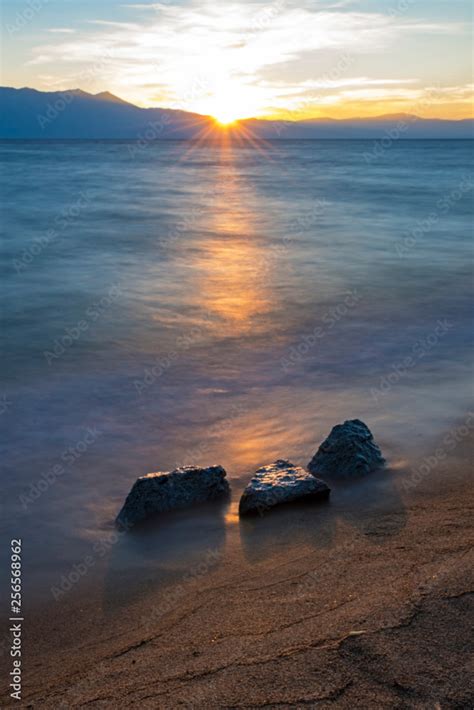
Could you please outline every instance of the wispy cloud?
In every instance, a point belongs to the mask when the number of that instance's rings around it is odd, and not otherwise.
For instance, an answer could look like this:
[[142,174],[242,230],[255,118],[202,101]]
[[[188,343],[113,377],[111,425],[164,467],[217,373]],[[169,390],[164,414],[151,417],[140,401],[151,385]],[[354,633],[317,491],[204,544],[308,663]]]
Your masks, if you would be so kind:
[[[465,30],[460,23],[440,23],[375,12],[352,11],[347,2],[319,3],[300,3],[298,7],[284,0],[248,2],[213,3],[193,0],[185,5],[157,3],[124,5],[135,11],[134,22],[119,22],[91,18],[89,28],[54,44],[46,43],[34,47],[30,64],[60,64],[64,69],[75,64],[72,74],[107,57],[96,79],[101,85],[145,105],[165,100],[186,109],[207,113],[212,111],[216,96],[240,101],[244,115],[264,114],[279,104],[282,96],[289,102],[287,107],[297,111],[300,100],[309,101],[311,90],[328,91],[333,98],[394,96],[394,86],[416,83],[416,76],[403,79],[346,75],[328,80],[315,58],[321,54],[364,56],[384,51],[405,37],[419,33],[457,33]],[[292,64],[294,75],[311,72],[311,81],[290,78],[277,82],[280,66]],[[63,78],[66,87],[68,76],[65,70]]]
[[51,28],[47,31],[54,34],[74,34],[75,30],[71,28]]

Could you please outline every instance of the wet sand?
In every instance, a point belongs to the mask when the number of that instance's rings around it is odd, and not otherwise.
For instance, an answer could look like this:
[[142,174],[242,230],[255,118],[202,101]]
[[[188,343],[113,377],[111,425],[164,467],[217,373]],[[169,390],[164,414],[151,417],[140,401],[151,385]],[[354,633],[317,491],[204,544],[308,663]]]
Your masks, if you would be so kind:
[[470,449],[464,441],[435,471],[410,487],[406,473],[389,471],[365,481],[334,489],[330,503],[283,508],[259,519],[239,521],[235,513],[239,491],[229,509],[221,511],[227,522],[218,545],[211,535],[183,571],[167,567],[168,575],[132,574],[112,570],[110,558],[56,602],[49,602],[39,610],[27,610],[24,703],[28,707],[155,708],[313,707],[322,708],[471,708],[474,704],[474,689],[468,667],[472,650],[473,588],[473,526],[471,480],[466,468]]

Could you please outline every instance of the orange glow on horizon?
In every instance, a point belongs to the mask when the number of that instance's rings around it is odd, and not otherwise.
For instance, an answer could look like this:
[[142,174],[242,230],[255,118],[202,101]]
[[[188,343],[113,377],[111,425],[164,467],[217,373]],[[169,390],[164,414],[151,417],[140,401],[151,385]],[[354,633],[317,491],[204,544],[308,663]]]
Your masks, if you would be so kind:
[[[437,90],[430,91],[415,98],[403,97],[383,97],[359,99],[347,96],[340,100],[321,96],[318,102],[307,102],[291,107],[291,100],[287,106],[281,105],[266,106],[264,99],[255,94],[249,99],[244,92],[239,92],[237,87],[232,87],[232,96],[229,90],[216,93],[202,101],[191,103],[182,109],[204,116],[211,116],[219,126],[225,127],[244,120],[253,119],[275,121],[303,121],[323,119],[342,120],[360,118],[372,118],[387,115],[411,114],[425,119],[460,120],[474,118],[472,94],[464,97],[450,97]],[[128,99],[144,108],[167,108],[170,102],[168,96],[157,94],[152,102],[144,102],[132,96]]]
[[388,115],[399,115],[403,114],[414,115],[424,119],[459,120],[474,118],[473,102],[460,102],[430,103],[425,99],[418,102],[396,101],[376,101],[344,102],[304,107],[294,110],[281,109],[258,116],[263,120],[303,121],[325,119],[346,120],[360,118],[373,118]]

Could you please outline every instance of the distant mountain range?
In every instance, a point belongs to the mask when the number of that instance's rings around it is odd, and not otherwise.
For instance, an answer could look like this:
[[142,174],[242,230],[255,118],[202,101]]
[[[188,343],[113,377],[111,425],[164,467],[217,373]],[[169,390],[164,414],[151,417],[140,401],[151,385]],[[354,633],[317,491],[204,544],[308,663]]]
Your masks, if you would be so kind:
[[[133,139],[145,142],[162,139],[196,139],[205,136],[211,139],[222,134],[212,117],[177,110],[161,108],[140,108],[107,92],[92,95],[79,89],[57,92],[42,92],[27,88],[19,89],[0,87],[0,139]],[[225,129],[230,134],[247,132],[258,139],[336,139],[367,138],[374,139],[421,138],[444,139],[474,138],[474,119],[456,120],[424,119],[407,113],[369,118],[356,118],[340,120],[327,118],[298,121],[284,121],[245,119]]]

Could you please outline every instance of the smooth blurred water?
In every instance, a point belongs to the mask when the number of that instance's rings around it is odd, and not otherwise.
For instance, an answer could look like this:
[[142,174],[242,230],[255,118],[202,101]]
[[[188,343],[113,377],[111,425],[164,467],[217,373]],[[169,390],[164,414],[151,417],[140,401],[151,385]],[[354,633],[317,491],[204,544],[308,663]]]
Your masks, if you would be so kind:
[[224,464],[231,479],[249,475],[257,466],[283,456],[304,465],[334,424],[354,416],[366,420],[393,466],[409,466],[422,451],[430,452],[443,432],[465,416],[472,393],[472,143],[465,141],[398,141],[373,159],[371,141],[282,141],[257,147],[161,142],[141,148],[125,142],[13,142],[0,144],[3,179],[2,264],[4,379],[0,404],[3,439],[3,532],[28,539],[29,574],[68,568],[109,527],[136,475],[185,463]]

